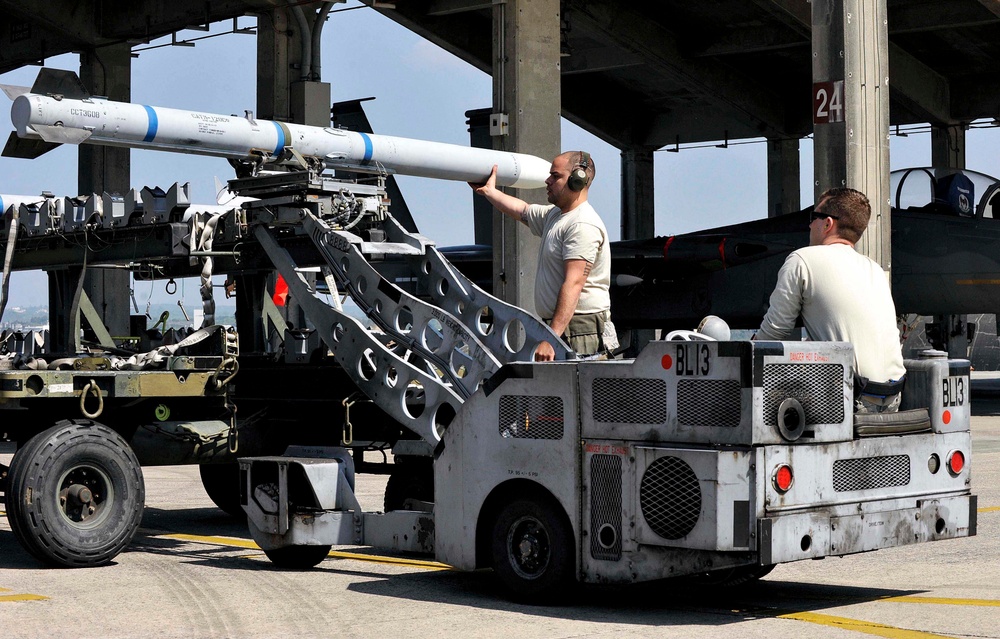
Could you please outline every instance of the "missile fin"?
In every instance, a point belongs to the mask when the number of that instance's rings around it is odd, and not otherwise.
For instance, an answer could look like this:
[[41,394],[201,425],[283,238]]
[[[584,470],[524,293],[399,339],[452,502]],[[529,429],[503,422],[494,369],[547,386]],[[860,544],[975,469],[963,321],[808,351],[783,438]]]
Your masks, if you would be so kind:
[[32,128],[44,141],[57,144],[67,143],[76,144],[82,143],[92,136],[92,132],[85,129],[78,129],[59,126],[37,125],[36,123]]
[[30,88],[26,87],[11,85],[6,85],[0,84],[0,87],[10,100],[13,100],[19,96],[30,92]]
[[7,142],[2,153],[2,157],[8,157],[24,159],[33,159],[61,145],[60,144],[48,142],[37,138],[21,138],[17,136],[16,132],[11,132]]
[[31,89],[31,93],[46,95],[60,95],[65,98],[74,99],[89,99],[91,95],[75,72],[71,71],[42,67]]

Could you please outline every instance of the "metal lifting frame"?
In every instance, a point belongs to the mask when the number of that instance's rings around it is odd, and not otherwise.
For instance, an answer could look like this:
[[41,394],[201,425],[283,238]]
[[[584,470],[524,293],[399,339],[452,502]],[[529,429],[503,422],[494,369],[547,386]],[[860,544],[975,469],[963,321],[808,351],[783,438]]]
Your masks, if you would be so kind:
[[[454,268],[426,238],[405,231],[391,215],[385,215],[378,227],[387,240],[370,242],[349,231],[335,229],[286,191],[277,197],[263,198],[250,206],[255,224],[254,235],[288,285],[289,290],[339,364],[349,373],[363,393],[403,425],[434,446],[464,401],[505,363],[529,360],[540,341],[552,343],[557,360],[573,359],[575,355],[546,324],[524,310],[489,295]],[[290,252],[282,247],[273,231],[293,225],[309,236],[338,285],[374,323],[378,330],[370,331],[360,321],[316,297],[314,289],[299,272]],[[367,257],[380,255],[402,256],[419,291],[427,291],[433,304],[403,290],[376,270]]]

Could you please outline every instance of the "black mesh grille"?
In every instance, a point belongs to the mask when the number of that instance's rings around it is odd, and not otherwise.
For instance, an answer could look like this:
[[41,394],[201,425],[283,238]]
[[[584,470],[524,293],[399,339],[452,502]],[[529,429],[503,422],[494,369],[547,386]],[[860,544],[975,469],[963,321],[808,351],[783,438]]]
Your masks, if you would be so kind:
[[908,455],[895,455],[891,456],[835,460],[833,467],[833,485],[836,492],[843,492],[904,486],[910,483],[910,459]]
[[763,413],[766,425],[777,425],[777,410],[782,401],[788,398],[795,398],[800,402],[805,412],[807,425],[842,422],[844,418],[844,367],[838,364],[772,364],[764,366],[763,377]]
[[741,390],[739,380],[680,380],[677,389],[677,395],[678,424],[692,426],[737,427],[741,420]]
[[561,397],[551,396],[521,396],[505,395],[499,399],[499,434],[503,437],[556,440],[563,438],[564,426],[563,403]]
[[699,481],[691,467],[683,460],[676,457],[662,457],[655,460],[645,471],[640,486],[640,508],[645,519],[651,530],[661,537],[672,540],[679,539],[687,535],[693,530],[699,519],[702,501]]
[[595,378],[593,385],[593,413],[595,422],[611,423],[662,424],[666,419],[666,384],[664,380],[653,378]]
[[618,561],[622,556],[622,464],[621,457],[614,455],[595,455],[591,457],[590,469],[591,477],[590,520],[591,556],[596,559]]

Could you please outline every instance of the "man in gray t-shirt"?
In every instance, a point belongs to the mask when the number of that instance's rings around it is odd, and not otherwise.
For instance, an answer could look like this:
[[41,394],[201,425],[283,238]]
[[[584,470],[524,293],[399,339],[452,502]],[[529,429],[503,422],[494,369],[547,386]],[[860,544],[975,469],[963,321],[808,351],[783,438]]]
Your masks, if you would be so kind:
[[[601,337],[610,319],[610,251],[606,226],[587,200],[588,190],[596,171],[589,153],[579,151],[561,153],[553,160],[546,186],[548,205],[531,205],[496,188],[496,166],[485,183],[471,185],[475,192],[486,197],[497,210],[527,226],[541,241],[535,284],[535,312],[581,356],[599,354],[613,348]],[[551,361],[554,357],[553,347],[546,342],[540,345],[535,354],[536,361]]]
[[812,212],[810,224],[810,246],[791,252],[780,270],[769,308],[754,339],[787,340],[800,316],[811,340],[846,341],[854,345],[856,412],[893,412],[898,409],[905,371],[894,304],[886,275],[878,263],[855,250],[855,245],[867,227],[871,216],[870,203],[864,194],[851,188],[833,188],[822,194]]

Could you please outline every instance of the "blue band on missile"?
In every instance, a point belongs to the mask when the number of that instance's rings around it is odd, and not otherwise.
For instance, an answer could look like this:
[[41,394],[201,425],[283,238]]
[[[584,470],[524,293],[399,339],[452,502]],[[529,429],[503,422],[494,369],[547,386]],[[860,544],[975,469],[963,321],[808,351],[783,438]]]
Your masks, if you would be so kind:
[[0,215],[2,215],[5,211],[5,207],[4,202],[2,196],[0,196]]
[[280,123],[272,121],[272,124],[275,126],[277,134],[277,143],[274,152],[274,156],[278,156],[282,154],[286,143],[285,129]]
[[373,153],[373,145],[370,137],[366,133],[360,132],[358,133],[362,138],[364,142],[365,148],[364,156],[360,163],[366,164],[372,159]]
[[154,140],[158,127],[158,119],[155,111],[152,107],[143,105],[148,117],[148,124],[146,136],[144,138],[143,142],[150,142]]

